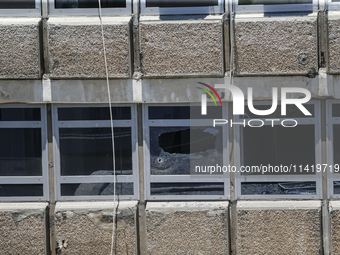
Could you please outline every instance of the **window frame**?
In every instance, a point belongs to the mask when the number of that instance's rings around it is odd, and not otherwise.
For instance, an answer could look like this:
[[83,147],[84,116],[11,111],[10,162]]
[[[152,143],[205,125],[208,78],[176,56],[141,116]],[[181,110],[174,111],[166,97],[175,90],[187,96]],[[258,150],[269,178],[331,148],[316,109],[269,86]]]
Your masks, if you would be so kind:
[[141,0],[141,9],[140,11],[141,15],[172,15],[193,14],[223,14],[224,12],[224,0],[218,0],[218,5],[216,6],[206,6],[198,7],[200,6],[192,7],[146,7],[146,1],[148,0]]
[[46,105],[35,105],[13,104],[1,104],[0,108],[40,108],[41,121],[0,121],[0,128],[41,128],[41,144],[42,152],[41,156],[42,164],[42,176],[0,176],[0,184],[43,184],[43,196],[26,196],[22,197],[18,196],[14,197],[0,197],[0,202],[7,201],[49,201],[49,194],[48,157],[47,125],[47,114]]
[[35,0],[35,8],[29,9],[0,9],[0,17],[16,17],[20,16],[25,17],[39,17],[43,14],[41,12],[42,8],[41,6],[42,4],[42,0]]
[[[114,179],[114,175],[107,175],[93,176],[89,175],[75,176],[61,176],[59,142],[60,144],[59,135],[59,128],[102,128],[100,127],[111,128],[110,120],[76,120],[58,121],[58,108],[100,107],[109,107],[108,104],[62,104],[53,105],[52,113],[53,125],[54,170],[55,196],[56,201],[66,201],[89,200],[114,200],[114,195],[98,195],[76,196],[61,196],[61,184],[84,183],[113,183]],[[139,176],[138,153],[137,110],[137,106],[132,104],[112,104],[112,107],[122,107],[127,106],[131,107],[131,120],[113,120],[113,127],[131,127],[132,159],[132,175],[116,175],[116,183],[133,183],[133,195],[116,195],[116,199],[125,200],[139,200]],[[66,122],[65,124],[61,122]]]
[[[202,200],[228,200],[230,197],[230,174],[226,173],[215,178],[208,178],[196,177],[192,177],[189,175],[151,175],[150,149],[150,127],[169,127],[192,126],[193,123],[197,123],[193,126],[206,126],[212,124],[204,120],[178,119],[163,119],[154,120],[156,119],[149,120],[148,111],[149,106],[192,106],[192,104],[178,103],[170,103],[166,104],[155,103],[151,104],[143,104],[143,137],[144,171],[144,180],[145,198],[147,201],[166,200],[191,200],[195,201]],[[162,183],[206,183],[218,183],[216,182],[224,183],[224,195],[151,195],[151,182]],[[228,166],[229,164],[229,141],[228,137],[229,131],[228,125],[224,125],[222,128],[222,137],[224,137],[222,144],[223,158],[223,165]],[[227,104],[222,107],[222,117],[227,118],[228,113]]]
[[[327,116],[326,114],[327,138],[327,163],[330,167],[334,165],[334,153],[333,148],[334,150],[333,142],[334,144],[333,126],[336,125],[340,125],[340,117],[332,117],[332,106],[335,104],[340,104],[340,100],[333,99],[331,100],[326,100],[326,108]],[[331,174],[328,167],[327,172],[327,184],[328,196],[326,196],[330,199],[333,198],[338,199],[340,198],[340,194],[334,194],[334,181],[340,181],[340,173],[335,175],[334,170]]]
[[260,13],[281,12],[308,12],[317,11],[318,9],[318,0],[311,0],[314,1],[310,4],[288,4],[266,5],[240,5],[238,4],[239,0],[228,0],[233,2],[234,13]]
[[327,9],[330,10],[340,10],[340,2],[334,2],[331,0],[327,0]]
[[[49,8],[49,14],[52,16],[65,16],[69,15],[74,16],[98,16],[99,14],[98,8],[55,8],[55,0],[48,0]],[[132,0],[126,0],[126,8],[102,8],[102,14],[108,16],[125,16],[132,15]]]
[[[304,195],[284,194],[242,195],[241,188],[242,183],[261,182],[265,183],[278,182],[277,176],[273,175],[255,177],[247,178],[246,176],[242,176],[240,172],[235,173],[235,184],[236,198],[241,200],[250,199],[322,199],[322,172],[318,173],[318,172],[303,179],[304,182],[313,181],[316,185],[316,194]],[[298,121],[299,125],[309,125],[313,124],[315,133],[314,135],[315,139],[315,164],[322,164],[321,147],[321,115],[320,102],[316,100],[312,100],[306,104],[314,104],[314,117],[310,118],[293,118],[295,117],[280,118],[280,120],[287,119],[294,119]],[[238,170],[243,165],[242,160],[243,155],[242,146],[242,125],[238,125],[234,130],[235,164]],[[288,182],[298,180],[292,175],[281,175],[279,181],[280,182]],[[254,106],[259,105],[271,105],[272,101],[253,101]],[[234,122],[238,122],[243,121],[236,114],[233,119]],[[271,125],[271,123],[269,122],[264,125]],[[266,119],[266,116],[262,116],[264,117],[259,119]],[[278,102],[278,107],[281,105]]]

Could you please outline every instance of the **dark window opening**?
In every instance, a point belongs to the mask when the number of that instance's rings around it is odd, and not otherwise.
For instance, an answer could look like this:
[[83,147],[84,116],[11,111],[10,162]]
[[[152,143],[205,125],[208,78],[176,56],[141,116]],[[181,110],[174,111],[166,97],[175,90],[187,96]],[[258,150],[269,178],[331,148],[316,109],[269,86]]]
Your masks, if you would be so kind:
[[[55,8],[97,8],[99,7],[98,2],[98,0],[55,0]],[[101,7],[104,8],[126,8],[126,0],[101,0]]]
[[146,0],[146,7],[190,7],[209,6],[214,6],[218,5],[218,0],[199,0],[201,1],[193,0]]
[[[112,183],[74,183],[72,184],[61,184],[61,195],[64,196],[79,196],[110,195],[114,195],[114,184]],[[116,195],[133,195],[133,183],[116,183]]]
[[316,182],[272,182],[268,183],[264,182],[251,182],[247,183],[241,183],[241,195],[260,195],[291,194],[302,195],[304,194],[308,195],[309,194],[316,194]]
[[0,9],[35,9],[35,0],[1,0],[0,3]]
[[224,195],[224,183],[151,183],[151,195]]

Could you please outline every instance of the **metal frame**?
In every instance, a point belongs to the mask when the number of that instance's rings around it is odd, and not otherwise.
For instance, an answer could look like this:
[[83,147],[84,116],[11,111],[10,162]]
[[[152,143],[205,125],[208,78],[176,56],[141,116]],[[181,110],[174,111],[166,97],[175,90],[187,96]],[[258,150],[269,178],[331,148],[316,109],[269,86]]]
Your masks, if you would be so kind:
[[340,10],[340,2],[333,2],[333,0],[327,0],[327,9],[330,10]]
[[41,121],[0,121],[0,129],[3,128],[41,128],[41,135],[42,157],[42,176],[12,176],[0,177],[0,184],[43,184],[43,196],[23,197],[0,197],[0,201],[49,201],[49,196],[48,163],[48,154],[47,131],[47,116],[46,105],[37,105],[1,104],[0,108],[39,108],[41,112]]
[[[192,177],[189,175],[151,175],[150,162],[150,152],[149,150],[150,146],[149,127],[169,127],[192,126],[207,126],[211,125],[211,121],[205,120],[149,120],[148,111],[148,106],[191,106],[188,104],[177,103],[179,104],[168,103],[170,104],[143,104],[143,145],[144,155],[145,199],[149,201],[158,200],[226,200],[230,198],[230,177],[229,173],[224,174],[223,177],[210,178]],[[178,183],[183,183],[198,182],[202,183],[217,182],[224,183],[224,195],[151,195],[151,182]],[[228,134],[229,128],[226,126],[222,128],[222,137],[224,137],[222,145],[223,147],[223,165],[228,166],[229,162],[229,151]],[[227,106],[223,106],[222,112],[223,117],[228,115]]]
[[[277,176],[263,176],[247,178],[246,176],[242,176],[240,172],[236,172],[236,182],[235,186],[237,199],[306,199],[322,199],[322,172],[318,173],[317,171],[314,175],[307,176],[303,176],[303,181],[314,181],[316,184],[316,194],[306,195],[281,194],[267,195],[241,195],[241,183],[250,182],[278,182]],[[315,164],[322,164],[321,147],[321,116],[320,101],[311,101],[307,104],[314,104],[314,118],[289,118],[297,120],[299,125],[309,125],[313,124],[315,127]],[[242,139],[241,125],[234,129],[234,137],[235,159],[235,165],[239,170],[242,165],[242,154],[241,137]],[[284,176],[280,176],[280,182],[285,182],[301,180],[301,176],[288,175]],[[259,102],[254,102],[254,105],[271,105],[271,102],[265,101]],[[233,121],[237,122],[241,121],[240,117],[235,115]],[[269,122],[264,125],[271,125],[271,123]],[[262,119],[267,119],[264,115]],[[279,119],[283,121],[283,118]]]
[[[49,14],[53,16],[64,16],[68,15],[73,16],[98,16],[99,14],[99,9],[97,8],[61,8],[56,9],[55,6],[55,0],[48,0],[49,2]],[[131,15],[132,13],[132,0],[126,0],[126,8],[102,8],[102,13],[103,15],[114,16]]]
[[[326,136],[327,138],[326,144],[327,142],[327,164],[331,166],[335,165],[334,164],[334,159],[333,146],[334,140],[333,129],[333,125],[340,125],[340,117],[332,117],[332,105],[335,104],[340,104],[340,100],[327,100],[326,105],[326,110],[327,114],[326,118],[327,134]],[[335,175],[334,171],[330,172],[328,168],[327,178],[327,182],[328,198],[336,198],[336,199],[340,198],[340,194],[334,194],[334,181],[340,181],[340,173]]]
[[224,0],[218,0],[218,6],[214,6],[192,7],[171,7],[167,8],[151,7],[146,7],[146,1],[148,0],[141,0],[141,15],[172,15],[193,14],[223,14],[224,12]]
[[7,16],[5,17],[11,16],[9,17],[18,16],[32,17],[31,16],[37,17],[41,16],[41,0],[35,0],[35,8],[33,9],[0,9],[0,17]]
[[251,13],[278,12],[293,12],[304,11],[308,12],[309,11],[317,11],[318,9],[318,0],[311,0],[314,1],[310,4],[288,4],[266,5],[240,5],[238,4],[239,0],[230,0],[228,1],[233,1],[234,11],[234,12],[239,13]]
[[[61,196],[61,190],[60,188],[61,184],[84,183],[104,183],[113,182],[115,178],[111,175],[91,176],[61,176],[60,165],[59,136],[59,128],[68,128],[75,127],[79,128],[90,127],[96,128],[97,127],[110,127],[110,120],[98,121],[99,120],[69,121],[58,121],[58,108],[81,107],[108,107],[108,105],[98,104],[93,105],[83,104],[63,104],[61,105],[53,105],[52,116],[54,122],[53,127],[54,166],[55,172],[55,187],[56,201],[83,200],[111,200],[115,197],[112,195],[70,196]],[[131,120],[113,120],[113,127],[131,127],[132,157],[132,175],[116,175],[116,183],[133,183],[133,187],[134,195],[116,195],[116,199],[127,200],[139,200],[139,186],[138,157],[137,116],[137,110],[136,105],[126,104],[113,104],[112,107],[127,106],[131,107]]]

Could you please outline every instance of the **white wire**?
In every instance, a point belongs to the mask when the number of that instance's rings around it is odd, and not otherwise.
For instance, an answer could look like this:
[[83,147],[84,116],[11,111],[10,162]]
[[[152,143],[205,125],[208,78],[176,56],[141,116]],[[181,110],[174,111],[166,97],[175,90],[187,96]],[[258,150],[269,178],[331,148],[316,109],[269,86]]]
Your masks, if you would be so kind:
[[114,134],[113,124],[112,109],[111,97],[110,92],[108,68],[107,63],[106,50],[103,25],[102,19],[101,0],[98,0],[99,8],[99,16],[101,28],[102,40],[103,46],[104,60],[105,66],[106,78],[108,97],[109,104],[110,120],[111,127],[112,145],[113,162],[114,190],[114,197],[113,222],[112,237],[111,246],[111,250],[110,254],[112,255],[113,253],[114,240],[115,232],[115,228],[116,208],[116,182],[115,155]]

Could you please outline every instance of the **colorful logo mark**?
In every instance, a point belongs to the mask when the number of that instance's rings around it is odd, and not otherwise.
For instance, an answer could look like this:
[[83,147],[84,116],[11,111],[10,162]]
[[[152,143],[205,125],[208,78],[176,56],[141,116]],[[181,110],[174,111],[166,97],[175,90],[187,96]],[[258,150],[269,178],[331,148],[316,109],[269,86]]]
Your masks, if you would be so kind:
[[[211,86],[204,83],[198,82],[197,83],[207,87],[208,88],[216,95],[222,107],[222,102],[220,97],[215,89]],[[217,103],[212,93],[206,89],[198,87],[197,88],[206,92],[213,100],[216,106],[217,106]]]

